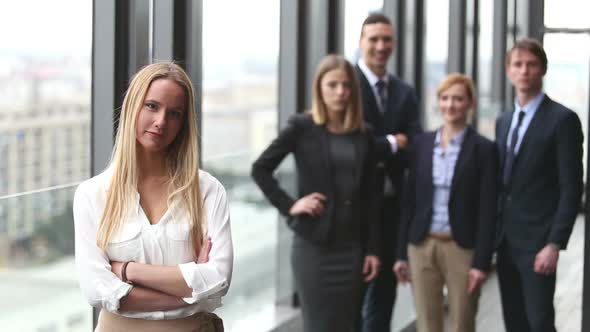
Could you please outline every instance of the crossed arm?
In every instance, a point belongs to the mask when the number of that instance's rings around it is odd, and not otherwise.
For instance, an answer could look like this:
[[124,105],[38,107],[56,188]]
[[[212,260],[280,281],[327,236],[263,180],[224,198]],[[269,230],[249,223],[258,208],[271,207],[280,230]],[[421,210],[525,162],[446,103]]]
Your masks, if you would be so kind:
[[214,296],[224,296],[230,284],[233,261],[233,249],[230,230],[229,211],[225,191],[219,184],[211,186],[206,194],[205,205],[208,212],[208,230],[213,242],[206,241],[196,261],[192,261],[174,266],[160,266],[132,262],[127,264],[126,275],[128,280],[134,283],[133,286],[122,281],[122,262],[109,261],[109,257],[96,244],[98,212],[85,188],[78,188],[74,200],[74,210],[76,250],[76,262],[82,292],[92,306],[105,309],[111,312],[124,311],[146,312],[155,311],[165,311],[180,308]]
[[[120,300],[120,310],[127,311],[150,311],[171,310],[180,308],[190,304],[181,299],[191,297],[192,293],[192,289],[187,284],[178,266],[163,266],[129,262],[126,267],[126,277],[134,286],[128,294]],[[196,262],[198,264],[206,263],[211,249],[211,242],[209,238],[203,245]],[[119,279],[123,280],[122,274],[123,262],[111,261],[111,270]]]

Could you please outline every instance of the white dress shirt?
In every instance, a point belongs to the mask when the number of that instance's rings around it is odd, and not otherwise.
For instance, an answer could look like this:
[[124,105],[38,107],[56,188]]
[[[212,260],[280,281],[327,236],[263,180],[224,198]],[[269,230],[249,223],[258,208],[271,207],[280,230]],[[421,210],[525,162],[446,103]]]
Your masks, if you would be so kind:
[[525,134],[533,118],[544,98],[545,94],[541,92],[534,98],[525,105],[520,105],[517,99],[515,99],[514,104],[514,111],[510,127],[507,138],[507,146],[508,152],[510,149],[510,143],[512,138],[512,134],[518,122],[518,114],[522,111],[525,113],[518,131],[518,135],[514,153],[517,154]]
[[[389,75],[385,74],[383,77],[379,77],[374,73],[371,70],[366,64],[361,57],[358,62],[358,66],[366,78],[372,88],[373,94],[382,114],[385,113],[385,106],[382,101],[377,87],[377,82],[381,80],[388,85],[389,83]],[[392,151],[392,153],[396,153],[398,149],[396,137],[393,135],[389,134],[385,137],[389,141]]]
[[[225,190],[219,182],[207,172],[199,171],[201,195],[204,201],[204,208],[207,236],[211,238],[212,244],[208,262],[196,265],[189,233],[188,215],[179,202],[173,202],[157,224],[151,225],[139,203],[139,193],[132,198],[127,221],[116,234],[111,237],[106,252],[100,249],[96,244],[98,224],[104,210],[107,190],[113,170],[109,169],[104,172],[80,184],[75,193],[73,208],[75,227],[75,257],[81,289],[85,297],[91,305],[126,317],[152,320],[182,318],[204,311],[211,312],[221,306],[221,299],[227,292],[231,278],[233,263],[233,249],[231,237],[229,210]],[[182,308],[167,311],[145,312],[125,312],[119,310],[120,299],[128,294],[133,286],[121,281],[111,270],[110,261],[126,262],[131,261],[147,264],[171,266],[178,265],[186,283],[192,290],[192,297],[182,299],[190,305]]]

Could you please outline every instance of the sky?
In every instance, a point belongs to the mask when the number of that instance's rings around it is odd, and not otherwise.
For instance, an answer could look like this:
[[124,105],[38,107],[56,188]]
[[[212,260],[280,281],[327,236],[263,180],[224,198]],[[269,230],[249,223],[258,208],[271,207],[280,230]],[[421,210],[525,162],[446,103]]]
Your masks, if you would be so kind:
[[[0,0],[0,54],[40,55],[44,54],[89,55],[92,43],[92,0]],[[280,0],[203,0],[203,9],[205,13],[203,25],[204,37],[204,55],[206,62],[218,66],[236,66],[243,60],[235,56],[236,52],[246,58],[260,58],[264,61],[275,61],[278,54]],[[590,22],[587,15],[590,11],[590,0],[545,0],[545,20],[548,27],[566,26],[572,28],[590,28]],[[446,16],[448,12],[448,0],[427,0],[427,32],[438,37],[428,39],[429,59],[444,58],[446,54],[446,38],[439,38],[440,33],[448,30]],[[346,0],[345,48],[347,55],[352,54],[358,44],[358,28],[367,13],[381,6],[384,0]],[[568,45],[571,45],[567,39],[556,38],[552,41],[553,57],[557,60],[572,57]],[[491,24],[491,14],[482,16],[482,33],[486,33],[487,26]],[[494,0],[484,0],[482,6],[490,9]],[[482,49],[482,54],[492,54],[491,50]],[[435,52],[439,49],[445,52]],[[482,43],[482,47],[488,46]]]
[[0,54],[35,55],[39,54],[58,55],[66,54],[71,55],[90,55],[92,42],[92,0],[0,0],[0,50]]

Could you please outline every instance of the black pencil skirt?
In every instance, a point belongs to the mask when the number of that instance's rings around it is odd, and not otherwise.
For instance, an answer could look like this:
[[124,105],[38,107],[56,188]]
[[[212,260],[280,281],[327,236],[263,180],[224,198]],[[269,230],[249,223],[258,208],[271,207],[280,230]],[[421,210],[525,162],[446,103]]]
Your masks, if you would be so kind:
[[316,245],[296,235],[294,236],[291,259],[296,289],[299,296],[303,316],[304,332],[351,332],[356,331],[359,325],[364,287],[363,283],[362,266],[364,259],[360,242],[348,242],[325,245]]

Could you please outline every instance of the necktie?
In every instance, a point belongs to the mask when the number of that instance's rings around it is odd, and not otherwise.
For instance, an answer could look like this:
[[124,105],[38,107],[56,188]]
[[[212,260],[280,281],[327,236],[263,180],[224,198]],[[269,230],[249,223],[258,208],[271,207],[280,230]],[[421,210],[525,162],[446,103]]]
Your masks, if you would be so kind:
[[518,140],[518,132],[525,114],[523,110],[518,113],[518,119],[517,123],[515,127],[512,131],[510,144],[509,149],[506,155],[505,166],[504,164],[503,181],[504,185],[506,186],[509,184],[511,176],[513,166],[516,155],[516,147]]
[[378,80],[376,84],[378,95],[379,93],[380,105],[381,105],[380,109],[382,113],[384,113],[386,108],[387,102],[387,86],[386,82],[382,80]]

